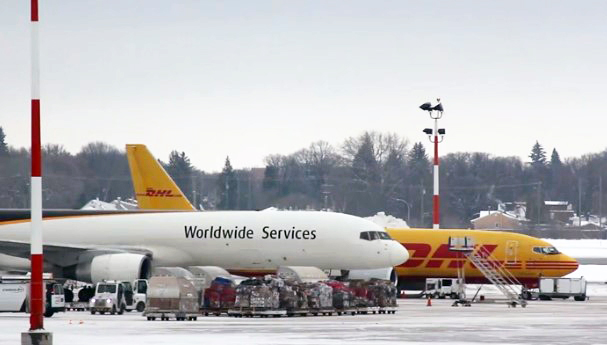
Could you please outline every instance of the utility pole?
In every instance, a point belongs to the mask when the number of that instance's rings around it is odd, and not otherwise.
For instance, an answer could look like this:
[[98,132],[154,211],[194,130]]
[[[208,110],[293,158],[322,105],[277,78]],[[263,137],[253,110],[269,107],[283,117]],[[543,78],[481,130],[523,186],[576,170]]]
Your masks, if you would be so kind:
[[540,224],[541,222],[541,211],[542,207],[541,194],[542,183],[540,180],[537,184],[537,213],[537,224]]
[[424,188],[422,183],[420,183],[420,225],[418,226],[423,227],[424,225],[424,202],[425,188]]
[[192,192],[192,198],[193,204],[196,209],[198,208],[197,199],[197,193],[196,178],[195,173],[193,173],[191,174]]
[[252,186],[251,182],[253,169],[252,168],[249,172],[248,179],[248,208],[250,211],[253,207],[252,206]]
[[599,175],[599,229],[602,230],[602,197],[603,199],[602,192],[602,175]]
[[581,187],[581,178],[578,178],[578,219],[579,219],[578,223],[580,230],[581,228],[581,200],[582,196]]
[[225,186],[226,200],[225,209],[227,210],[231,208],[229,208],[230,202],[229,204],[230,199],[229,194],[229,188],[228,175],[226,175],[225,178]]

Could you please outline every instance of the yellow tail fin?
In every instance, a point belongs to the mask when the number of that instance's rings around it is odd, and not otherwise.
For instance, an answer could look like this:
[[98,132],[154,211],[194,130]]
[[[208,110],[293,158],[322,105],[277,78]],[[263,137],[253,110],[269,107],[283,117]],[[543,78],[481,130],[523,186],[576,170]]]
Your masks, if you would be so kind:
[[144,144],[127,144],[126,148],[128,160],[135,192],[139,208],[144,209],[181,210],[196,210],[160,164],[152,155]]

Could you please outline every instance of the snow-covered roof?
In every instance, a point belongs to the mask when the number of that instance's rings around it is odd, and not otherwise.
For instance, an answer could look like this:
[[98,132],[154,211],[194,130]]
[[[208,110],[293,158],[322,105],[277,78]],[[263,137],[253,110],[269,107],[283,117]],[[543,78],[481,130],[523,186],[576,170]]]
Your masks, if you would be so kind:
[[567,201],[544,201],[545,205],[548,206],[566,206],[570,203]]
[[519,216],[510,212],[492,210],[490,211],[480,211],[479,215],[480,216],[471,220],[473,222],[486,217],[493,215],[500,214],[503,216],[511,219],[521,221],[526,219]]
[[81,208],[83,210],[123,210],[138,209],[137,201],[133,200],[124,201],[119,198],[110,202],[105,202],[98,199],[94,199],[90,201]]
[[390,215],[386,215],[385,212],[378,212],[376,215],[365,218],[384,228],[410,228],[407,223],[407,222],[402,219]]

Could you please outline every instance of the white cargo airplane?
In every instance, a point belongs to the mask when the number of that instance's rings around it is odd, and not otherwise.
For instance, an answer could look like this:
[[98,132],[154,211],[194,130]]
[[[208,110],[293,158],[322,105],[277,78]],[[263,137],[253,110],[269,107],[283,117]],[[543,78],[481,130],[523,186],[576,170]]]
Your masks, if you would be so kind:
[[[211,265],[223,267],[234,273],[247,274],[261,274],[275,271],[278,266],[314,266],[326,269],[352,270],[357,269],[390,269],[406,261],[409,255],[401,244],[391,239],[384,229],[369,221],[358,217],[338,213],[309,211],[217,211],[210,212],[116,211],[57,211],[45,211],[43,220],[45,272],[53,272],[56,276],[91,282],[107,279],[131,280],[148,276],[153,266],[176,266]],[[30,221],[28,211],[0,210],[0,254],[0,260],[14,261],[15,257],[29,258]],[[169,198],[171,193],[159,193]],[[0,261],[0,267],[9,268]],[[177,188],[176,194],[182,194]]]

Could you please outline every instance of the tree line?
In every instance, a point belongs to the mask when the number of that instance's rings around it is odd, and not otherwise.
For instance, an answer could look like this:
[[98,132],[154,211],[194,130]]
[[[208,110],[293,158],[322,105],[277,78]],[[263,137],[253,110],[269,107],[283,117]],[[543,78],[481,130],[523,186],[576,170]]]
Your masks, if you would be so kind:
[[[411,144],[408,140],[393,133],[369,132],[345,139],[338,147],[321,140],[289,155],[271,154],[265,158],[265,167],[246,169],[234,169],[228,156],[221,173],[208,173],[194,167],[185,152],[172,151],[166,162],[160,161],[194,206],[205,209],[234,209],[251,210],[272,207],[291,209],[327,209],[366,217],[380,211],[405,219],[413,226],[430,226],[432,205],[432,167],[429,155],[421,141]],[[471,219],[481,210],[494,209],[502,202],[526,202],[528,220],[536,224],[549,221],[543,205],[544,200],[568,201],[583,214],[605,214],[601,186],[607,164],[607,151],[562,160],[554,147],[549,156],[540,142],[532,145],[527,161],[517,157],[499,157],[480,152],[462,152],[440,156],[441,225],[448,227],[469,227]],[[43,147],[43,204],[45,208],[79,208],[94,197],[106,201],[132,198],[134,194],[125,152],[107,143],[94,142],[86,145],[77,154],[70,154],[62,145],[50,144]],[[5,134],[0,126],[0,208],[24,208],[29,206],[29,150],[15,147],[8,146]]]

